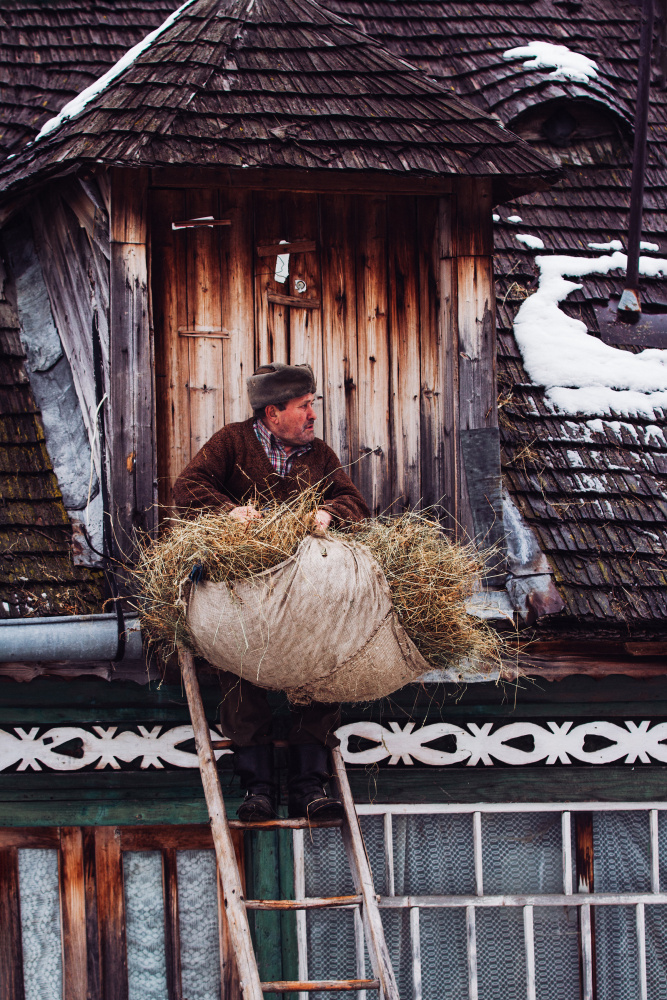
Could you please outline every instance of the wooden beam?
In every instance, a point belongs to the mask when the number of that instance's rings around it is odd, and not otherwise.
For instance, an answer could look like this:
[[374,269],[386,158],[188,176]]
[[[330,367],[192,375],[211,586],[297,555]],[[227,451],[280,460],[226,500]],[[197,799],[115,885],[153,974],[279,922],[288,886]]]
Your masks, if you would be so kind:
[[56,827],[0,827],[0,849],[14,847],[37,848],[60,848],[60,829]]
[[165,950],[168,994],[169,1000],[183,1000],[181,968],[181,952],[180,929],[178,900],[177,857],[176,850],[172,847],[162,851],[163,890],[165,923]]
[[95,832],[97,907],[101,960],[101,981],[104,1000],[128,1000],[127,956],[123,874],[120,835],[115,827],[98,827]]
[[288,306],[292,308],[313,309],[321,309],[321,298],[308,298],[297,296],[292,296],[269,292],[268,295],[268,301],[275,304]]
[[97,915],[96,841],[96,827],[83,827],[82,832],[83,866],[85,901],[85,925],[87,956],[87,971],[88,993],[91,998],[101,997],[101,974],[100,939]]
[[85,1000],[89,997],[86,932],[86,898],[84,876],[83,838],[81,827],[62,827],[60,833],[60,890],[64,978],[64,1000]]
[[494,252],[492,210],[493,206],[492,187],[492,180],[488,178],[458,177],[453,189],[456,202],[456,209],[454,214],[455,228],[453,235],[453,248],[456,256],[482,256],[491,257]]
[[156,448],[154,418],[154,355],[149,313],[147,250],[148,172],[114,169],[112,173],[111,194],[110,375],[110,421],[108,436],[111,443],[111,502],[118,554],[129,554],[134,527],[152,531],[156,523]]
[[136,244],[145,245],[147,241],[148,196],[149,171],[145,168],[134,169],[112,168],[111,173],[111,201],[110,234],[111,242],[126,244]]
[[387,228],[390,358],[389,380],[390,386],[390,414],[393,446],[390,467],[391,513],[397,514],[417,506],[421,498],[420,459],[420,309],[417,269],[417,223],[415,198],[408,196],[392,196],[387,199]]
[[263,982],[261,985],[264,992],[286,993],[293,992],[305,992],[326,991],[331,992],[375,990],[380,990],[380,981],[376,979],[368,980],[344,980],[336,981],[332,980],[314,981],[283,981]]
[[256,250],[258,257],[274,256],[292,253],[303,253],[317,251],[317,244],[316,240],[298,240],[282,243],[281,242],[257,246]]
[[461,179],[444,176],[427,177],[405,176],[379,171],[360,171],[304,170],[265,168],[254,169],[173,167],[153,168],[151,174],[151,186],[173,188],[180,187],[190,188],[197,187],[245,188],[295,192],[335,192],[361,194],[373,193],[448,194]]
[[0,911],[2,915],[0,937],[0,1000],[24,1000],[24,989],[19,890],[18,847],[10,847],[0,848]]
[[260,899],[246,900],[246,905],[248,909],[259,911],[270,910],[287,910],[320,909],[343,907],[358,905],[363,902],[363,898],[360,894],[336,897],[311,897],[297,900],[283,899]]
[[120,828],[121,846],[123,851],[186,850],[204,850],[213,848],[213,841],[210,826],[206,824],[185,824],[176,826],[162,825],[138,826],[124,826]]

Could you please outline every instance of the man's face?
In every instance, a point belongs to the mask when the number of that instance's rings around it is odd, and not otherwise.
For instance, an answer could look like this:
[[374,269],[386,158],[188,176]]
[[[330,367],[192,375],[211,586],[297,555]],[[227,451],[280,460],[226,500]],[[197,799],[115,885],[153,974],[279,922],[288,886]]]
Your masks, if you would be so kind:
[[266,408],[266,425],[271,432],[284,443],[292,447],[298,447],[311,443],[315,438],[314,426],[316,415],[313,406],[315,395],[311,393],[289,400],[284,410],[280,410],[275,406],[271,405]]

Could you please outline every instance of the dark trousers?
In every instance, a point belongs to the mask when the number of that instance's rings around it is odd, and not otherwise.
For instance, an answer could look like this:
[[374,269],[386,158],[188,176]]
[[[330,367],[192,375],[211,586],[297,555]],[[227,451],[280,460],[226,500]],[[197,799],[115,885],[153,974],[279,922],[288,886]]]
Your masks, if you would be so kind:
[[[251,746],[271,743],[272,711],[268,703],[267,691],[230,672],[219,671],[221,690],[220,721],[223,734],[238,746]],[[292,724],[288,734],[288,741],[291,745],[300,744],[323,744],[331,748],[340,745],[334,731],[340,726],[340,706],[336,704],[325,704],[313,702],[305,706],[290,706]]]

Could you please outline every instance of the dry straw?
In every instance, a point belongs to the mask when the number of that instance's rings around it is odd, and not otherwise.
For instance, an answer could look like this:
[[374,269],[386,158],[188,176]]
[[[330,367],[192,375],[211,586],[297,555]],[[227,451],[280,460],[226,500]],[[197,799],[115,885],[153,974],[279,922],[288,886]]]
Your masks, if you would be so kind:
[[[474,546],[451,543],[433,515],[410,512],[396,517],[381,518],[351,526],[344,536],[368,547],[381,566],[388,581],[395,609],[406,631],[426,660],[435,668],[465,666],[466,672],[486,673],[501,668],[501,656],[506,646],[501,636],[485,622],[466,613],[465,602],[474,590],[484,570],[484,557]],[[160,541],[143,540],[135,575],[139,589],[138,609],[144,634],[166,656],[179,644],[195,649],[185,618],[184,594],[191,574],[201,568],[204,578],[215,582],[228,582],[249,577],[273,567],[294,554],[303,538],[314,530],[314,516],[319,500],[316,489],[309,489],[287,502],[264,505],[261,519],[243,523],[223,513],[204,512],[192,519],[174,518],[168,521]]]

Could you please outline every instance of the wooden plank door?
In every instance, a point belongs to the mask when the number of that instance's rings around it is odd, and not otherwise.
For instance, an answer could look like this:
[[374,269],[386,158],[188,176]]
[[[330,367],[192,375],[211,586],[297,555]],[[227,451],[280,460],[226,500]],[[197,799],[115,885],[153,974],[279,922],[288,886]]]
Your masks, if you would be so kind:
[[254,370],[255,356],[253,302],[251,195],[247,192],[220,192],[216,190],[197,189],[192,191],[155,190],[152,194],[153,302],[154,306],[159,497],[163,512],[171,507],[171,493],[176,477],[206,442],[223,424],[246,418],[249,414],[244,378]]

